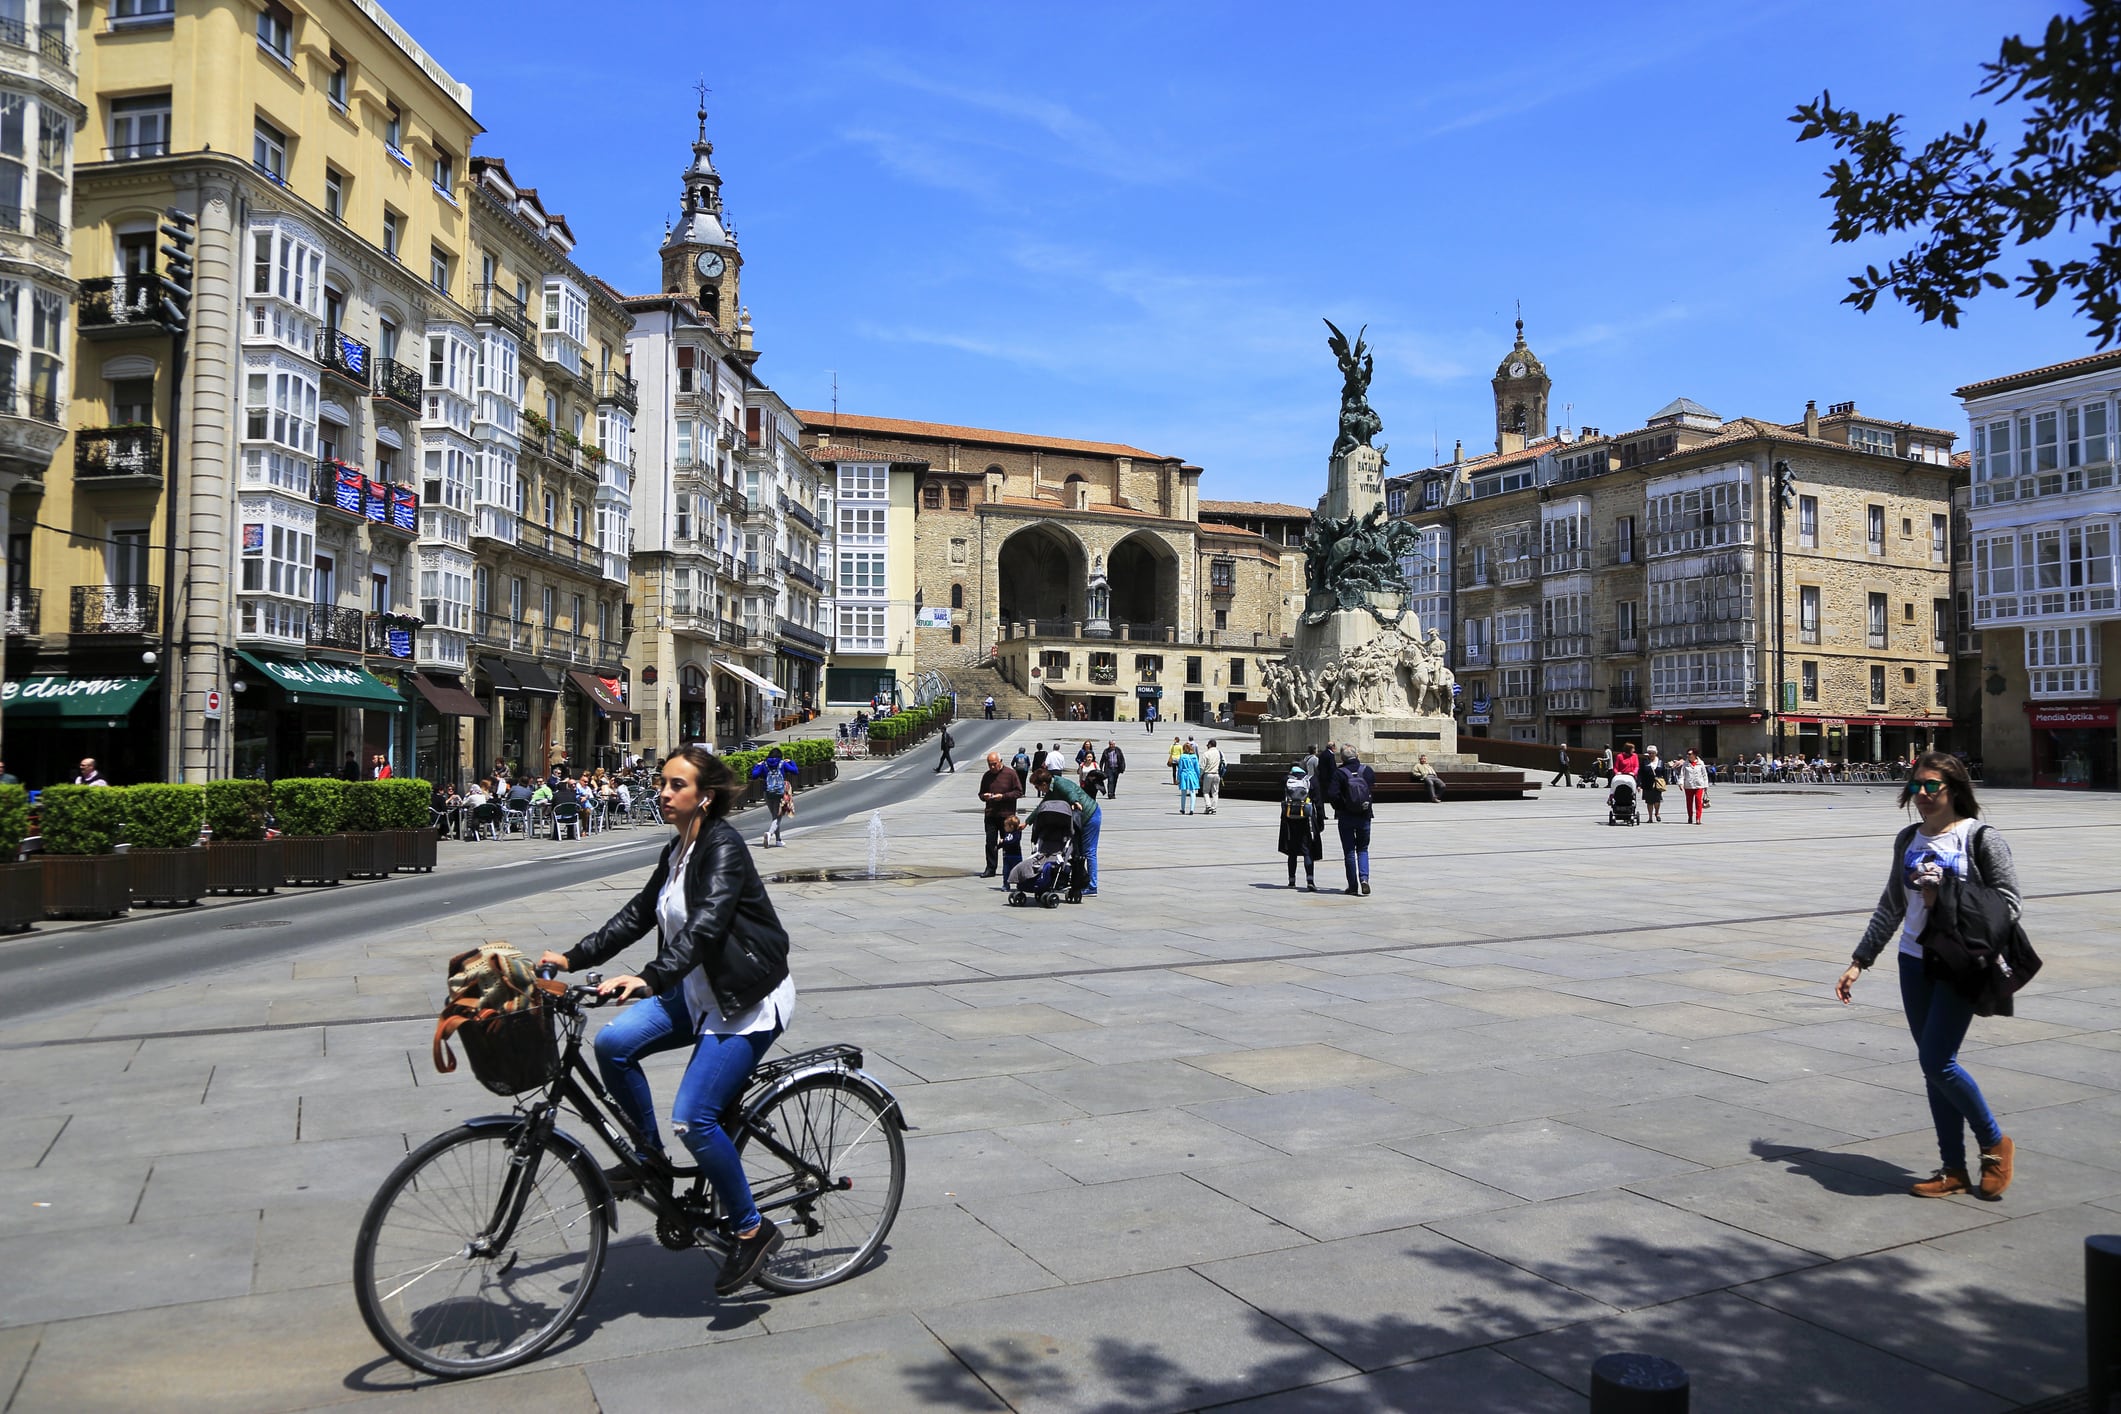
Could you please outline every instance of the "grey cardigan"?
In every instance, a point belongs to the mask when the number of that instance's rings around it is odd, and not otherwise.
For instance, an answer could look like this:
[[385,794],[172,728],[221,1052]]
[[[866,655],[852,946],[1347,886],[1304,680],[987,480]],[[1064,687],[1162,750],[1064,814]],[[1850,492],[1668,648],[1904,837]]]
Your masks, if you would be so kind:
[[[1904,857],[1909,844],[1920,824],[1907,825],[1895,838],[1887,883],[1851,960],[1859,967],[1868,969],[1885,946],[1895,938],[1903,923],[1907,909]],[[2022,894],[2009,847],[1998,830],[1976,820],[1969,845],[1976,881],[2000,893],[2006,899],[2012,919],[2020,918]]]

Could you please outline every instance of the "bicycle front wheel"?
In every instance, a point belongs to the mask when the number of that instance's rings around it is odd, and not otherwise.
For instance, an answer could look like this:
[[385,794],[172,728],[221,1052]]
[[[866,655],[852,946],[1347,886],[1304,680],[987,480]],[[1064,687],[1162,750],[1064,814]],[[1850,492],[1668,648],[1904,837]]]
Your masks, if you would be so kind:
[[784,1243],[755,1279],[770,1290],[791,1294],[812,1290],[851,1276],[875,1255],[895,1219],[903,1193],[905,1158],[901,1130],[874,1093],[838,1075],[824,1074],[799,1081],[752,1115],[737,1141],[755,1202],[783,1231]]
[[503,1232],[525,1169],[514,1162],[515,1128],[460,1128],[435,1137],[402,1160],[372,1200],[358,1233],[354,1278],[362,1318],[381,1346],[406,1365],[449,1378],[504,1369],[534,1357],[562,1333],[594,1289],[605,1256],[606,1228],[593,1181],[576,1169],[571,1149],[548,1137],[516,1220]]

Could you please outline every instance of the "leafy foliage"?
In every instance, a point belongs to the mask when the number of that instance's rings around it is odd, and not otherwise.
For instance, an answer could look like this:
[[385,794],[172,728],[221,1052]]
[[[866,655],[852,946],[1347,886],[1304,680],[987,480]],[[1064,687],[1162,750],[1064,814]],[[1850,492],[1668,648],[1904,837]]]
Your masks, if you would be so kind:
[[381,823],[381,794],[378,780],[363,779],[345,784],[344,798],[345,806],[341,828],[349,832],[370,833],[385,827]]
[[348,809],[348,783],[332,778],[306,778],[290,777],[276,780],[272,785],[274,817],[282,833],[290,836],[307,837],[335,834],[345,829]]
[[135,847],[161,849],[188,848],[196,845],[205,819],[206,793],[204,786],[184,784],[141,784],[124,789],[127,840]]
[[111,853],[123,830],[128,792],[124,787],[54,786],[43,789],[38,800],[44,851],[59,855],[98,855]]
[[430,812],[433,789],[431,782],[414,778],[393,778],[369,783],[377,788],[377,813],[381,829],[416,829],[429,827],[431,820]]
[[264,839],[272,803],[272,786],[265,781],[250,779],[230,779],[207,782],[203,788],[206,819],[215,841],[255,841]]
[[1868,313],[1882,293],[1953,328],[1966,302],[1986,288],[2007,289],[2012,282],[1993,270],[2007,241],[2022,246],[2085,225],[2095,226],[2091,255],[2057,263],[2029,257],[2017,291],[2042,306],[2069,290],[2103,347],[2121,335],[2121,0],[2089,0],[2081,17],[2055,16],[2038,42],[2008,36],[1975,93],[2001,104],[2021,100],[2031,105],[2016,152],[2000,162],[1985,119],[1934,139],[1912,155],[1902,142],[1900,113],[1870,121],[1832,103],[1830,93],[1797,108],[1790,121],[1800,125],[1799,143],[1825,137],[1845,156],[1826,170],[1836,244],[1905,231],[1925,232],[1907,254],[1849,279],[1854,288],[1843,300]]
[[[793,760],[798,768],[796,783],[800,786],[816,785],[822,777],[822,766],[833,758],[834,743],[826,739],[803,739],[779,743],[784,758]],[[723,760],[741,781],[747,780],[752,767],[767,759],[769,748],[724,753]]]
[[19,785],[0,785],[0,864],[12,864],[17,861],[23,836],[27,833],[29,801],[26,788]]

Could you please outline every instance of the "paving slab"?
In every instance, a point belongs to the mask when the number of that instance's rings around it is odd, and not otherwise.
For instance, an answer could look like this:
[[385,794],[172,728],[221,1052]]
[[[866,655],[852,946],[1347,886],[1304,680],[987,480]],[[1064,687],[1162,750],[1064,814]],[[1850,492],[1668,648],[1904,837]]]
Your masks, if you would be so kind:
[[[0,1326],[19,1326],[179,1303],[245,1295],[250,1291],[257,1226],[254,1214],[238,1213],[160,1222],[116,1223],[98,1228],[0,1238],[0,1268],[10,1275],[0,1286]],[[343,1253],[350,1260],[350,1243]]]
[[1087,1184],[1274,1157],[1276,1150],[1203,1119],[1176,1111],[1145,1111],[1045,1124],[1009,1127],[998,1131],[1001,1137],[1025,1152]]
[[1168,1174],[1031,1194],[976,1199],[965,1205],[982,1223],[1045,1268],[1071,1283],[1200,1264],[1221,1258],[1306,1244],[1310,1237],[1185,1175]]
[[1691,1171],[1698,1167],[1686,1160],[1552,1120],[1526,1120],[1515,1124],[1463,1129],[1387,1141],[1387,1146],[1482,1183],[1530,1200],[1560,1198],[1659,1176]]
[[1713,1168],[1849,1143],[1857,1137],[1845,1132],[1775,1116],[1722,1099],[1696,1095],[1682,1095],[1601,1109],[1568,1112],[1556,1117],[1571,1125]]
[[1194,1179],[1316,1239],[1331,1239],[1412,1226],[1460,1214],[1516,1205],[1521,1199],[1390,1149],[1372,1145],[1359,1148],[1345,1147],[1191,1172]]
[[1342,1148],[1365,1141],[1421,1134],[1456,1127],[1455,1121],[1429,1116],[1357,1088],[1339,1087],[1268,1095],[1259,1095],[1192,1104],[1185,1111],[1290,1153]]
[[1491,1350],[1480,1348],[1219,1407],[1218,1414],[1363,1414],[1373,1411],[1495,1410],[1518,1414],[1581,1414],[1584,1399],[1578,1393]]
[[1867,1166],[1852,1167],[1823,1163],[1812,1154],[1798,1154],[1751,1164],[1631,1182],[1628,1189],[1784,1244],[1831,1258],[1847,1258],[2003,1220],[1999,1204],[1918,1199],[1907,1194],[1905,1173],[1897,1166],[1873,1161]]

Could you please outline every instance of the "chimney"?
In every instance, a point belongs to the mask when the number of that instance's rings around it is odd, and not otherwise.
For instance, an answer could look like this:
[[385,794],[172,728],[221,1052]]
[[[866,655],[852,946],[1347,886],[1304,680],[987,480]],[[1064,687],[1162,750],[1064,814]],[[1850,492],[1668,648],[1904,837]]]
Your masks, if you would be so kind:
[[1810,438],[1817,438],[1819,434],[1819,418],[1815,400],[1807,399],[1803,422],[1804,434]]

